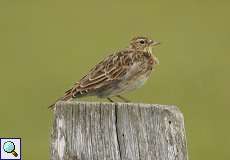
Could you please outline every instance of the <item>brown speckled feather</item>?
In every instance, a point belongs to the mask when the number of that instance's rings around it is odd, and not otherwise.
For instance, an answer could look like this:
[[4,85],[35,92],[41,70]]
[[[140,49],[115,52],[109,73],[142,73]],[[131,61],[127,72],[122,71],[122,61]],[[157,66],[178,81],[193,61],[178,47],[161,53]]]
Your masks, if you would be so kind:
[[133,54],[134,52],[130,50],[131,51],[127,50],[127,51],[120,52],[113,54],[109,56],[99,63],[92,69],[91,69],[89,73],[85,76],[78,82],[69,90],[68,90],[63,98],[63,100],[68,100],[69,98],[73,98],[79,96],[88,95],[86,94],[91,94],[96,90],[105,86],[113,81],[117,81],[121,80],[126,73],[129,65],[132,65],[133,61]]
[[[157,57],[152,56],[150,45],[154,42],[152,40],[148,40],[147,38],[140,37],[138,38],[134,38],[131,42],[129,47],[114,54],[112,54],[107,57],[99,63],[86,74],[80,81],[76,82],[72,88],[66,91],[64,96],[59,99],[65,101],[84,96],[96,96],[104,98],[105,97],[109,97],[117,94],[127,90],[128,91],[137,88],[142,85],[148,77],[154,65],[158,63]],[[139,44],[139,41],[145,39],[145,46]],[[49,106],[52,107],[53,105]]]

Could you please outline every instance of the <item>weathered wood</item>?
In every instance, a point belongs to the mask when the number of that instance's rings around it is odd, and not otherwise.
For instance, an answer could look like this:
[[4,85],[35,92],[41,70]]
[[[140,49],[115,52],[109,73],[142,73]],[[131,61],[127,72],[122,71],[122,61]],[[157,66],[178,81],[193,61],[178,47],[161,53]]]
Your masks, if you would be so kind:
[[174,106],[144,104],[122,103],[100,103],[78,102],[59,102],[54,110],[54,121],[51,139],[51,160],[187,160],[187,152],[183,116],[181,112]]

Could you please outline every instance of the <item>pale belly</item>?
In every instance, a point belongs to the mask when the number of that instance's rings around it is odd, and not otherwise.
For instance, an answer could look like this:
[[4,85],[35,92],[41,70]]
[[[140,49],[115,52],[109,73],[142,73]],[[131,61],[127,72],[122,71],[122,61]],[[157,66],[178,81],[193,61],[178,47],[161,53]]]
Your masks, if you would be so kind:
[[132,91],[139,88],[143,86],[148,79],[150,74],[150,71],[148,72],[147,73],[137,77],[137,78],[130,81],[129,81],[122,83],[119,85],[122,91],[120,92],[127,92]]
[[123,80],[121,80],[115,83],[108,86],[102,90],[99,91],[97,95],[98,97],[102,98],[115,96],[123,93],[132,91],[139,88],[143,86],[148,79],[153,68],[149,69],[146,62],[145,66],[141,66],[140,68],[140,63],[137,63],[130,68],[127,73],[124,77]]
[[148,79],[151,71],[147,72],[147,73],[137,77],[134,79],[126,81],[127,80],[122,81],[118,84],[113,89],[105,91],[105,92],[100,95],[101,98],[105,97],[109,97],[114,96],[128,92],[132,91],[139,88],[143,86]]
[[[147,67],[147,63],[143,65],[143,64],[138,63],[134,65],[133,65],[131,69],[129,71],[124,79],[126,79],[118,85],[122,90],[123,87],[123,91],[126,92],[134,90],[143,86],[145,82],[146,82],[149,77],[152,70],[148,70]],[[142,68],[143,66],[145,68]],[[142,67],[140,67],[141,65]]]

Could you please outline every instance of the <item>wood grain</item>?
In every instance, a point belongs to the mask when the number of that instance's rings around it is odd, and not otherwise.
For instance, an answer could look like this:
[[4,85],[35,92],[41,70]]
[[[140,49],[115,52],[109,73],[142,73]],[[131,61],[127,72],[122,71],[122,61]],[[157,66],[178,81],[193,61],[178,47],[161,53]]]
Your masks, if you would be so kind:
[[171,106],[151,104],[116,103],[100,103],[78,102],[58,102],[54,110],[54,115],[53,128],[51,138],[51,160],[187,160],[187,150],[183,116],[176,106]]

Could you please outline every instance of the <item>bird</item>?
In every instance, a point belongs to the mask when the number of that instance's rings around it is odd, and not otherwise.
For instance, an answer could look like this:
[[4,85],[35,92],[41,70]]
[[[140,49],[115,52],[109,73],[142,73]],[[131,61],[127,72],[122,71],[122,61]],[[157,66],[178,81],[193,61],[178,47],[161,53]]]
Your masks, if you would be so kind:
[[153,52],[153,47],[161,43],[143,36],[139,36],[132,38],[128,46],[114,53],[109,55],[93,67],[89,72],[73,85],[70,89],[66,91],[64,95],[53,103],[49,108],[53,108],[58,101],[70,101],[78,99],[82,97],[89,96],[95,96],[99,98],[107,98],[110,102],[114,102],[113,97],[116,97],[125,102],[131,102],[120,94],[132,91],[144,85],[149,78],[151,73],[159,63],[158,59]]

